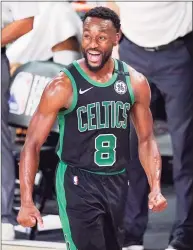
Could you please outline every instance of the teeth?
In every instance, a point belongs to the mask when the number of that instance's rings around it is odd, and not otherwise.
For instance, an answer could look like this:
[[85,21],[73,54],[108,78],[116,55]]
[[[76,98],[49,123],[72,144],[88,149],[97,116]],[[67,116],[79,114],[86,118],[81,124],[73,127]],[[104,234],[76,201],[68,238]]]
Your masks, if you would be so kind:
[[94,55],[100,55],[100,53],[90,53],[89,51],[89,54]]

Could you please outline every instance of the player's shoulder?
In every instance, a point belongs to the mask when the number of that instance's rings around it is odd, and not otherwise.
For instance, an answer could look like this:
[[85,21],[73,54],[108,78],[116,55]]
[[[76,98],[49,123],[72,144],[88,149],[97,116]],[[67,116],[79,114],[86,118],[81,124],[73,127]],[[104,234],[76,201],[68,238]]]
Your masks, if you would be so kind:
[[149,84],[146,77],[141,73],[139,72],[131,66],[127,64],[128,70],[130,76],[131,84],[135,97],[135,99],[136,101],[139,97],[141,100],[141,97],[148,96],[150,97],[150,89]]
[[131,82],[132,84],[137,85],[148,85],[147,79],[146,78],[143,74],[139,72],[130,65],[123,62],[124,63],[125,63],[127,68],[130,76]]
[[46,87],[45,91],[47,94],[48,95],[56,96],[57,94],[60,95],[65,92],[71,92],[72,90],[72,86],[71,81],[68,75],[61,71],[50,81]]
[[146,78],[143,74],[139,72],[130,65],[127,64],[128,71],[130,75],[130,77],[135,81],[136,85],[137,83],[140,84],[146,83],[147,79]]

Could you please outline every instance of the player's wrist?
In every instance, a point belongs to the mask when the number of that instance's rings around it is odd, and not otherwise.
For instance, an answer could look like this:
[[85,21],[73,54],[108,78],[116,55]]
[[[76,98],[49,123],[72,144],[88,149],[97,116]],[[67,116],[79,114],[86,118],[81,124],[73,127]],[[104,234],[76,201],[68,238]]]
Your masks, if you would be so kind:
[[160,181],[156,181],[158,180],[152,182],[152,186],[150,188],[151,192],[157,192],[157,193],[161,192]]
[[26,195],[25,198],[21,197],[21,206],[25,207],[34,205],[34,203],[32,197],[28,197],[28,199]]

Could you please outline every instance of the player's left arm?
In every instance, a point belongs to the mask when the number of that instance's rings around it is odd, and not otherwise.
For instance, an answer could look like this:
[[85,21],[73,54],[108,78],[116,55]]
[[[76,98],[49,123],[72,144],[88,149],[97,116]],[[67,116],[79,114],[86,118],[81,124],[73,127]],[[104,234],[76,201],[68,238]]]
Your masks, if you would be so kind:
[[138,144],[139,158],[147,176],[148,181],[150,186],[149,203],[149,208],[155,211],[161,211],[166,208],[167,204],[166,199],[162,196],[161,191],[160,185],[161,171],[161,158],[159,150],[153,132],[153,122],[152,115],[150,110],[150,106],[151,94],[149,85],[145,77],[137,72],[132,71],[135,72],[131,74],[131,82],[133,89],[135,98],[135,102],[132,108],[131,113],[131,118],[137,133],[138,139]]

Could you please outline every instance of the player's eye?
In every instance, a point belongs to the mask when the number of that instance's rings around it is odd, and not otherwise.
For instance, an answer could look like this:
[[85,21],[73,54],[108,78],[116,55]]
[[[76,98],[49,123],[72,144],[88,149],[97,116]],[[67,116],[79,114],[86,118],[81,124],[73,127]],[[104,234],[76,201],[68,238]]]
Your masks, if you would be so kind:
[[90,35],[89,34],[85,34],[84,33],[83,38],[89,40],[90,39]]
[[100,36],[99,39],[101,41],[105,41],[106,39],[106,37],[102,36]]

